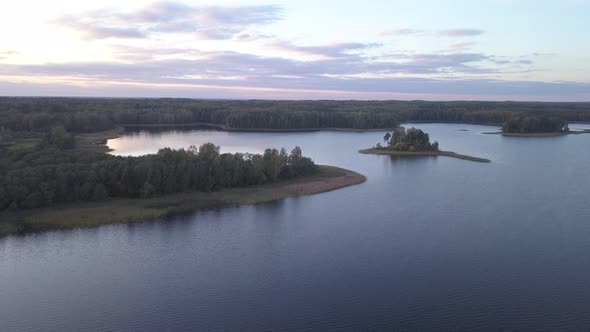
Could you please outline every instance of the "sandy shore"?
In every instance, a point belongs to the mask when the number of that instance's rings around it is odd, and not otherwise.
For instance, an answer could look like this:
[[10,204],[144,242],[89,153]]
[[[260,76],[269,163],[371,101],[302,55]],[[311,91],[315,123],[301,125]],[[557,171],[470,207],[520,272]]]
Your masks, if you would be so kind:
[[365,154],[385,155],[401,157],[409,157],[432,156],[443,156],[472,161],[476,162],[480,162],[487,163],[492,162],[488,159],[482,158],[467,155],[459,154],[454,152],[446,151],[424,151],[416,152],[396,151],[385,149],[370,148],[370,149],[359,150],[360,153]]

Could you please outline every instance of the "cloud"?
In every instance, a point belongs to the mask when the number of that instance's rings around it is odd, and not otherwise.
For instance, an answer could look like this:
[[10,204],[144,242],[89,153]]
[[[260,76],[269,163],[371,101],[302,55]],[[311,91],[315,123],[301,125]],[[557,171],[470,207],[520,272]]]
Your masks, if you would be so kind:
[[266,40],[273,39],[276,37],[274,36],[269,34],[251,33],[240,33],[233,36],[234,41],[235,40],[242,41],[249,41]]
[[437,35],[441,36],[452,37],[466,37],[477,36],[483,34],[484,32],[483,30],[473,29],[451,29],[447,30],[443,30],[437,31]]
[[229,39],[253,26],[273,23],[281,18],[281,7],[273,5],[231,7],[225,6],[191,6],[179,3],[169,2],[157,2],[132,12],[126,12],[107,10],[100,10],[61,16],[53,20],[54,24],[79,31],[86,37],[94,39],[115,38],[143,38],[155,34],[178,33],[191,33],[203,39]]
[[383,31],[378,34],[381,36],[389,36],[408,35],[414,35],[426,33],[428,31],[407,28],[403,28],[401,29],[389,30]]
[[0,60],[8,58],[8,57],[16,54],[19,53],[13,50],[0,50]]
[[506,57],[498,56],[493,56],[495,57],[490,57],[490,61],[491,61],[496,64],[513,68],[516,67],[529,67],[535,63],[534,61],[530,59],[526,56],[522,56],[515,58]]
[[337,43],[313,46],[300,46],[286,41],[274,41],[266,45],[271,48],[289,52],[331,58],[335,59],[336,58],[358,58],[362,56],[354,52],[361,52],[367,49],[382,46],[380,43],[356,43],[352,42],[344,43]]
[[[387,87],[387,82],[400,82],[394,79],[396,75],[445,75],[451,73],[492,73],[497,69],[484,68],[475,64],[485,61],[491,61],[489,56],[476,53],[438,54],[394,54],[379,61],[368,61],[360,55],[350,57],[344,61],[340,58],[329,58],[313,61],[303,61],[274,57],[265,57],[233,52],[202,52],[194,50],[190,52],[199,59],[177,59],[155,60],[146,57],[133,63],[94,62],[84,63],[52,63],[41,65],[0,65],[0,71],[6,75],[24,76],[72,77],[110,81],[148,83],[184,83],[227,86],[239,84],[260,88],[276,87],[289,88],[322,89],[328,88],[349,90],[368,87],[374,88],[380,91]],[[326,54],[340,54],[343,50],[360,48],[360,45],[345,47],[317,47]],[[141,54],[143,50],[128,49],[129,53]],[[171,49],[170,52],[180,52],[183,50]]]
[[84,20],[73,16],[62,16],[54,21],[53,23],[79,31],[85,38],[92,39],[119,38],[144,38],[147,36],[145,32],[140,29],[123,27],[115,25],[105,25],[102,23],[97,23],[93,21]]
[[242,82],[223,81],[202,83],[196,80],[187,82],[154,82],[140,83],[129,81],[119,81],[111,82],[87,80],[76,81],[55,79],[49,82],[37,80],[31,77],[24,77],[17,80],[0,76],[0,87],[5,95],[85,96],[110,97],[175,97],[198,98],[263,99],[415,99],[442,100],[491,100],[586,101],[590,100],[590,84],[570,82],[544,82],[510,81],[483,79],[463,79],[447,80],[423,78],[407,78],[340,80],[320,76],[307,84],[289,84],[288,79],[276,80],[272,87],[262,87]]
[[498,72],[499,68],[486,68],[475,64],[487,61],[492,61],[493,57],[480,53],[467,53],[458,52],[454,53],[430,53],[408,54],[391,54],[384,58],[390,61],[378,62],[385,65],[385,68],[389,68],[391,73],[416,74],[421,74],[464,73],[491,73]]
[[427,36],[450,37],[471,37],[480,35],[486,33],[482,30],[476,29],[453,29],[431,30],[424,30],[408,28],[400,28],[402,29],[389,30],[383,31],[378,34],[381,36],[410,36],[423,35]]
[[[119,96],[125,91],[133,91],[134,95],[153,96],[159,95],[193,97],[244,98],[339,98],[385,98],[389,96],[411,96],[415,99],[421,96],[451,96],[455,99],[471,99],[518,98],[539,99],[554,96],[578,96],[589,96],[590,84],[570,82],[531,82],[478,78],[467,78],[472,74],[476,75],[501,73],[504,69],[529,64],[530,60],[520,57],[516,59],[492,56],[481,53],[454,53],[388,54],[376,59],[368,58],[360,52],[372,44],[342,43],[316,46],[300,46],[289,43],[283,46],[326,56],[318,60],[306,61],[233,52],[205,52],[193,49],[189,50],[181,48],[159,49],[120,47],[119,52],[132,56],[135,60],[130,62],[101,62],[55,63],[28,65],[0,64],[0,84],[6,87],[4,94],[25,94],[24,85],[10,82],[36,82],[38,91],[51,91],[51,95],[69,94],[73,87],[85,86],[88,91],[94,91],[101,96]],[[173,56],[179,54],[190,57],[181,58]],[[153,54],[165,56],[154,59]],[[63,84],[70,88],[58,87]]]
[[475,41],[463,41],[465,42],[461,42],[455,43],[450,45],[450,49],[453,51],[463,51],[470,48],[478,43],[474,42]]

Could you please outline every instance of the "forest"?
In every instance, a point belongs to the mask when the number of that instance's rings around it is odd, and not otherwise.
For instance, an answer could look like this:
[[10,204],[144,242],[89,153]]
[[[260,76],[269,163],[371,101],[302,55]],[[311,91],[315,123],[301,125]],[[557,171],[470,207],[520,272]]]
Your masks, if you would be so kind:
[[268,149],[262,154],[220,153],[220,148],[210,143],[184,150],[161,149],[157,154],[134,157],[123,157],[71,148],[71,135],[63,128],[58,127],[50,130],[43,142],[32,147],[0,146],[0,211],[36,208],[61,203],[93,201],[101,201],[111,197],[146,198],[188,191],[213,191],[225,188],[240,187],[268,183],[315,173],[318,168],[311,159],[303,156],[300,148],[296,147],[289,154],[284,150]]
[[196,123],[217,125],[237,129],[312,129],[333,128],[356,129],[376,129],[395,128],[401,122],[446,122],[492,124],[501,125],[516,116],[554,117],[571,122],[590,122],[590,103],[493,102],[463,101],[459,102],[395,101],[289,101],[158,99],[62,98],[0,97],[0,137],[4,134],[16,135],[20,132],[46,132],[53,127],[62,126],[69,132],[76,133],[96,132],[120,126],[141,125],[174,125]]
[[557,117],[531,116],[518,115],[512,117],[505,122],[502,127],[502,132],[507,133],[565,133],[569,132],[569,129],[567,121]]
[[[76,135],[135,125],[213,124],[235,129],[317,129],[328,128],[361,129],[396,128],[403,122],[450,122],[504,124],[503,130],[507,132],[567,131],[567,121],[590,121],[590,103],[451,102],[399,101],[276,101],[242,100],[145,99],[0,97],[0,210],[15,210],[40,207],[60,203],[103,200],[112,197],[150,197],[192,190],[205,191],[260,184],[313,173],[318,167],[296,147],[289,155],[285,150],[267,150],[261,155],[220,153],[219,147],[209,144],[184,150],[163,149],[156,154],[139,157],[120,157],[75,148]],[[438,142],[431,143],[428,134],[414,128],[395,130],[386,143],[389,148],[404,151],[438,151]],[[27,139],[35,139],[41,143],[26,143]],[[18,139],[24,144],[13,144]]]

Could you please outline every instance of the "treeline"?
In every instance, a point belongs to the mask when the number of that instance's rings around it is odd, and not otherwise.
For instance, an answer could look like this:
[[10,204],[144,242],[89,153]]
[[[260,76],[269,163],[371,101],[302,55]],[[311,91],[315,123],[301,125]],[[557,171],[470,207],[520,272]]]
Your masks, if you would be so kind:
[[[301,149],[297,147],[289,154],[284,150],[268,149],[262,154],[221,154],[218,146],[208,143],[197,148],[193,146],[187,150],[162,149],[156,154],[137,157],[121,157],[59,147],[60,142],[41,144],[34,148],[0,148],[0,211],[25,209],[49,206],[58,203],[105,200],[110,197],[146,198],[187,191],[210,191],[234,187],[262,184],[314,173],[318,169],[312,160],[302,155]],[[57,135],[62,137],[61,129]]]
[[518,116],[514,116],[505,122],[502,127],[502,131],[505,133],[560,133],[569,132],[569,127],[567,121],[557,117],[529,116],[524,116],[520,115]]
[[[394,130],[392,134],[386,133],[384,137],[386,148],[395,151],[407,151],[411,152],[430,151],[439,151],[439,143],[436,141],[430,142],[429,134],[419,129],[413,127],[406,130],[404,127],[399,127]],[[380,142],[376,147],[382,148]]]
[[22,98],[2,97],[0,101],[0,129],[15,131],[47,131],[54,126],[63,126],[68,132],[93,132],[128,125],[167,125],[197,123],[206,123],[240,129],[305,129],[338,128],[360,129],[393,128],[403,122],[444,122],[502,124],[516,115],[560,118],[571,122],[580,121],[590,122],[590,103],[487,102],[437,102],[415,101],[288,101],[228,100],[158,99],[109,99],[87,98]]

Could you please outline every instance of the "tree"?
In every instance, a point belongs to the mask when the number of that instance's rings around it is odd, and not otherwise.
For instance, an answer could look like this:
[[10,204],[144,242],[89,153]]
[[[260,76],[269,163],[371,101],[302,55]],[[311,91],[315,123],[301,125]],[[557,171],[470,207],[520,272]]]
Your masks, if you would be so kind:
[[401,127],[395,129],[391,139],[389,143],[389,148],[395,151],[438,151],[438,142],[430,143],[430,138],[428,134],[419,129],[413,127],[406,130],[405,128]]
[[[13,209],[33,208],[68,202],[89,201],[99,201],[111,197],[149,198],[155,196],[192,190],[209,191],[227,187],[235,187],[265,183],[313,173],[318,168],[311,159],[303,156],[300,148],[296,147],[289,156],[285,150],[267,149],[264,154],[219,154],[219,147],[209,143],[198,147],[192,147],[188,150],[162,149],[155,154],[136,157],[123,157],[74,149],[69,150],[57,149],[48,144],[43,146],[19,149],[3,149],[0,155],[0,210]],[[54,132],[59,136],[64,131],[58,130]]]
[[156,191],[153,185],[150,183],[146,181],[143,186],[141,190],[141,195],[140,193],[141,198],[150,198],[156,196]]
[[58,148],[63,149],[70,149],[74,147],[75,141],[74,136],[68,133],[63,126],[52,127],[47,136],[47,142],[52,145]]
[[108,193],[104,185],[102,184],[97,184],[94,189],[93,195],[92,196],[92,200],[97,201],[99,201],[104,200],[108,198]]
[[504,122],[502,126],[502,131],[506,133],[565,133],[569,131],[569,127],[567,121],[556,117],[535,116],[515,115]]
[[406,135],[406,129],[403,127],[399,127],[394,129],[393,134],[390,141],[390,145],[395,145],[396,143],[400,143],[405,139]]
[[277,180],[281,171],[285,167],[287,160],[283,159],[278,150],[274,149],[266,149],[263,156],[264,165],[264,169],[267,179],[273,182]]
[[294,160],[298,159],[302,157],[302,151],[300,147],[298,146],[296,146],[291,152],[290,158],[293,160]]
[[388,131],[384,136],[383,139],[386,144],[388,143],[391,137],[391,135]]

